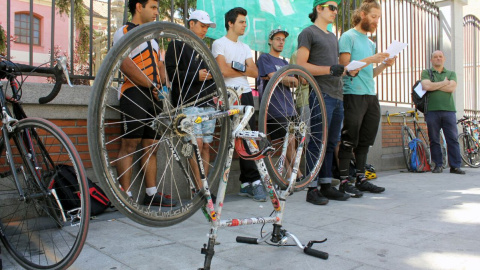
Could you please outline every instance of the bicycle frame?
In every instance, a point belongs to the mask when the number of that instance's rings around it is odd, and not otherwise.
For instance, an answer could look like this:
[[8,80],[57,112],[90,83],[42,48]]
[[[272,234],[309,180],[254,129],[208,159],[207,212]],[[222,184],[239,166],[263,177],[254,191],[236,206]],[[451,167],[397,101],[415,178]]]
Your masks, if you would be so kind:
[[[180,120],[179,126],[182,131],[187,133],[194,149],[197,163],[199,168],[202,184],[201,191],[205,195],[207,202],[202,208],[204,215],[211,224],[208,246],[205,245],[202,249],[202,254],[205,254],[205,260],[204,269],[210,269],[210,264],[214,253],[213,249],[217,236],[218,229],[221,227],[233,227],[247,225],[272,223],[274,227],[273,232],[269,233],[261,239],[255,239],[238,237],[236,242],[255,243],[266,241],[272,235],[272,241],[282,245],[286,242],[288,237],[292,238],[298,247],[304,250],[307,254],[325,259],[329,257],[327,253],[311,249],[312,244],[322,242],[320,241],[312,241],[304,247],[301,243],[294,235],[281,229],[286,199],[293,191],[303,148],[305,144],[306,132],[306,126],[297,127],[293,127],[293,130],[298,130],[302,137],[297,153],[287,189],[280,192],[275,188],[262,158],[255,160],[263,184],[270,199],[275,214],[267,217],[221,219],[224,201],[234,150],[235,140],[239,138],[246,140],[249,148],[252,153],[260,152],[259,146],[252,141],[254,140],[267,137],[263,133],[256,131],[243,131],[254,112],[253,106],[232,106],[230,110],[223,112],[204,113],[199,115],[187,115],[184,119]],[[205,174],[199,148],[193,131],[193,125],[196,123],[229,116],[234,116],[234,123],[239,122],[234,128],[231,133],[227,159],[224,168],[222,176],[217,193],[217,200],[214,206],[211,194]],[[191,184],[193,184],[192,178],[187,176]],[[243,114],[243,118],[239,121],[239,117]],[[287,153],[284,145],[284,153],[282,155]],[[291,136],[288,131],[286,137]]]

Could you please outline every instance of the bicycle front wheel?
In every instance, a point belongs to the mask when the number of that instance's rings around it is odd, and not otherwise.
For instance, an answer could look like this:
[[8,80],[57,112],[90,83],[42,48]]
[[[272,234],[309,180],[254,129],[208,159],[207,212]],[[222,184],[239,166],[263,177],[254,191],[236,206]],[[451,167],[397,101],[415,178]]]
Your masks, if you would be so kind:
[[[321,167],[326,150],[327,130],[327,115],[321,91],[313,76],[303,67],[296,65],[288,65],[277,71],[266,86],[262,96],[259,114],[259,130],[267,135],[275,151],[265,161],[268,172],[274,182],[282,188],[288,187],[292,172],[297,172],[295,190],[300,190],[306,187],[317,175]],[[295,166],[296,157],[300,158],[299,163]]]
[[[72,143],[65,134],[51,122],[37,118],[25,118],[14,125],[14,131],[8,134],[10,138],[6,143],[4,136],[1,143],[0,170],[1,183],[0,188],[0,237],[5,247],[16,261],[23,267],[27,269],[65,269],[73,263],[78,256],[86,239],[90,214],[88,192],[85,172],[79,155]],[[57,193],[55,182],[58,178],[59,171],[62,166],[72,166],[75,173],[73,182],[78,186],[78,198],[70,199],[60,197]],[[75,208],[68,207],[75,203]],[[24,192],[22,197],[19,192]]]
[[[203,41],[190,31],[180,25],[164,22],[154,22],[139,26],[129,32],[113,46],[107,55],[95,79],[89,108],[88,123],[89,148],[95,173],[107,195],[120,212],[135,221],[148,226],[168,226],[173,225],[189,217],[205,202],[199,177],[200,166],[203,166],[210,187],[214,189],[222,175],[222,170],[227,152],[227,144],[230,131],[230,122],[226,116],[203,122],[201,113],[217,113],[228,109],[228,101],[223,76],[213,56]],[[146,41],[158,44],[158,52],[166,52],[165,66],[167,71],[156,70],[157,74],[163,74],[170,79],[170,85],[174,90],[159,101],[141,86],[135,83],[132,73],[143,74],[138,65],[131,70],[124,70],[121,66],[124,61]],[[196,123],[201,126],[195,131],[197,139],[203,146],[199,156],[194,150],[194,145],[188,134],[179,128],[181,121],[188,115],[197,115]],[[198,84],[200,73],[203,69],[208,72],[210,79]],[[146,188],[156,187],[157,193],[154,199],[146,196]],[[126,91],[134,91],[129,97],[121,88],[127,82],[132,86]],[[196,157],[201,157],[201,165],[197,163]],[[129,103],[128,108],[123,107],[122,102]]]
[[462,159],[467,165],[471,167],[476,168],[480,167],[480,147],[479,142],[474,139],[470,134],[461,133],[458,137],[459,147],[460,145],[460,151],[462,158]]
[[406,167],[408,171],[412,171],[411,167],[410,160],[411,151],[409,147],[409,143],[412,139],[416,138],[415,137],[412,131],[409,127],[403,126],[402,129],[401,133],[402,141],[402,145],[404,160]]

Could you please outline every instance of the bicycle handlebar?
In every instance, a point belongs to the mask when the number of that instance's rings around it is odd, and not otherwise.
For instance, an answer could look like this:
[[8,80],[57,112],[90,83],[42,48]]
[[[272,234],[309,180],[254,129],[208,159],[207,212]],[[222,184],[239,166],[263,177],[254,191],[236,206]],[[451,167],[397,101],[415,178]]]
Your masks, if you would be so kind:
[[55,84],[51,92],[47,96],[39,98],[39,103],[44,104],[49,102],[53,100],[58,94],[61,88],[63,78],[62,73],[66,77],[68,84],[72,87],[68,74],[68,71],[66,65],[67,57],[61,57],[57,59],[57,64],[52,68],[40,67],[22,64],[14,64],[10,62],[4,61],[0,62],[0,71],[7,73],[12,73],[16,75],[22,73],[22,72],[44,74],[50,74],[54,75],[55,79]]
[[390,118],[392,116],[407,116],[409,114],[414,114],[414,116],[418,122],[418,114],[415,110],[411,110],[411,111],[402,112],[390,114],[387,110],[386,113],[386,115],[388,124],[391,125]]
[[464,116],[463,117],[463,118],[457,120],[457,124],[462,123],[470,119],[468,118],[470,117]]

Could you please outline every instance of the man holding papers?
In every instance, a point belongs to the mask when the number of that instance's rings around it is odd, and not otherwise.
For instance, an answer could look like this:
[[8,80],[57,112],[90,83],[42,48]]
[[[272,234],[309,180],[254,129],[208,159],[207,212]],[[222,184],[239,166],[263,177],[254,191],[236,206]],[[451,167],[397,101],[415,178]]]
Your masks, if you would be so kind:
[[[390,58],[388,53],[375,53],[375,44],[367,36],[367,32],[374,33],[381,17],[381,6],[374,0],[366,0],[353,12],[352,21],[354,27],[343,34],[339,40],[340,64],[346,65],[354,60],[366,63],[357,74],[349,71],[343,80],[344,84],[343,90],[344,94],[344,124],[341,134],[341,143],[339,153],[340,191],[350,189],[350,183],[348,174],[350,161],[354,152],[356,161],[356,181],[355,186],[358,190],[376,193],[384,192],[385,188],[377,186],[367,181],[365,174],[365,167],[369,146],[373,145],[378,129],[381,116],[379,102],[375,90],[374,77],[380,74],[385,68],[394,65],[395,58]],[[379,64],[374,69],[373,64]]]
[[[328,133],[326,155],[317,179],[313,181],[307,193],[306,201],[316,205],[324,205],[328,203],[328,199],[346,201],[350,196],[340,192],[331,185],[332,179],[332,162],[334,150],[339,138],[340,131],[343,118],[343,98],[341,77],[344,73],[344,66],[338,64],[338,44],[337,37],[332,32],[327,30],[328,25],[334,21],[338,11],[338,5],[342,0],[331,1],[325,0],[314,0],[312,13],[308,16],[314,24],[304,29],[298,37],[298,44],[297,63],[301,66],[305,67],[314,77],[319,85],[322,92],[326,107],[328,123]],[[309,106],[312,112],[311,122],[311,137],[308,143],[306,154],[307,164],[307,170],[313,167],[312,157],[316,157],[320,153],[321,139],[324,134],[317,123],[322,120],[320,116],[318,101],[312,96],[309,97]]]
[[456,73],[444,68],[445,57],[442,51],[434,51],[431,57],[433,81],[432,83],[428,70],[423,70],[421,78],[421,82],[423,89],[429,92],[427,109],[425,115],[425,119],[427,123],[429,140],[430,142],[431,156],[436,165],[432,173],[440,173],[444,170],[442,168],[443,162],[440,144],[440,129],[443,129],[444,135],[446,140],[447,146],[448,159],[450,167],[450,173],[461,174],[466,174],[460,167],[462,162],[459,145],[457,138],[458,134],[456,120],[456,113],[455,104],[453,98],[453,93],[457,87],[456,79]]

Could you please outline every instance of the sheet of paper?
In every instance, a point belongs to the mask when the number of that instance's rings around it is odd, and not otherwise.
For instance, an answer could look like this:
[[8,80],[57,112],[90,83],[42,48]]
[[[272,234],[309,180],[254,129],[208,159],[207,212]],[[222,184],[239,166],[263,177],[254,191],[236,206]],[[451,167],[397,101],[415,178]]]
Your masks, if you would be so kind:
[[414,91],[418,94],[420,98],[424,96],[423,95],[428,91],[423,90],[422,85],[420,82],[414,89]]
[[384,52],[390,54],[389,58],[392,58],[396,56],[403,50],[408,46],[408,43],[404,43],[394,40],[387,48]]
[[366,63],[364,62],[354,60],[350,62],[346,67],[348,71],[354,70],[362,67],[366,65]]

